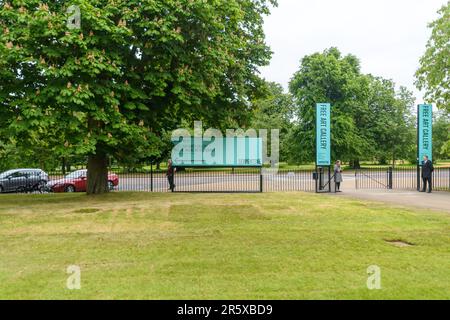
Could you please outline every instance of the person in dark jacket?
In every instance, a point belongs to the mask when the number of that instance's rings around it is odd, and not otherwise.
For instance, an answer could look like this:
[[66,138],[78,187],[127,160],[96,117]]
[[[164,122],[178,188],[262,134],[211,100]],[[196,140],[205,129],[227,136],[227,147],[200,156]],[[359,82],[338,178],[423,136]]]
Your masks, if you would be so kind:
[[170,159],[169,158],[168,163],[167,176],[169,184],[169,191],[170,189],[173,193],[175,188],[174,179],[174,175],[176,170],[173,166],[172,160]]
[[428,156],[424,156],[423,160],[422,173],[423,187],[422,192],[426,192],[427,188],[427,183],[428,185],[428,193],[432,193],[432,176],[434,169],[432,161],[430,161]]

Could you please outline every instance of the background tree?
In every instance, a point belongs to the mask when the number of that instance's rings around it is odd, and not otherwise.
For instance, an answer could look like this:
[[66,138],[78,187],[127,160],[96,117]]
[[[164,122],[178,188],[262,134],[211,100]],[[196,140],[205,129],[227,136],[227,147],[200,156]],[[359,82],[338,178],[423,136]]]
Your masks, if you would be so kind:
[[294,76],[290,84],[290,90],[295,99],[297,111],[296,123],[289,137],[290,143],[290,159],[295,162],[309,162],[314,161],[315,153],[315,104],[321,102],[328,102],[332,104],[331,128],[332,132],[332,159],[339,159],[350,162],[354,167],[360,167],[360,160],[377,160],[383,164],[390,160],[395,165],[395,160],[409,158],[414,154],[415,135],[414,131],[415,119],[412,112],[415,97],[405,88],[401,88],[397,93],[393,81],[370,75],[365,75],[360,72],[359,60],[353,55],[342,56],[337,48],[331,48],[321,53],[316,53],[302,59],[300,69]]
[[427,44],[426,51],[420,61],[420,67],[415,75],[417,79],[416,84],[419,89],[425,89],[428,102],[432,103],[436,103],[438,107],[450,113],[450,1],[439,10],[440,17],[429,25],[432,30],[432,34]]
[[304,57],[301,62],[300,70],[295,73],[290,85],[290,91],[296,100],[298,124],[291,136],[293,147],[291,151],[291,158],[297,162],[302,161],[313,161],[315,156],[315,104],[321,102],[328,102],[332,104],[332,157],[342,159],[353,160],[357,166],[361,156],[367,154],[367,150],[370,149],[371,143],[359,128],[358,122],[363,121],[367,108],[365,102],[368,92],[368,82],[360,72],[359,60],[354,55],[342,56],[338,48],[330,48],[321,53],[317,53]]
[[373,142],[371,154],[377,159],[380,164],[385,164],[389,161],[394,167],[397,159],[415,159],[415,140],[416,142],[415,118],[412,112],[415,100],[412,93],[402,86],[397,94],[394,82],[378,77],[368,76],[369,82],[369,94],[367,103],[368,109],[366,122],[361,129],[365,134]]
[[[295,107],[292,96],[288,93],[284,93],[282,86],[276,83],[271,82],[267,84],[268,90],[266,95],[253,103],[255,108],[252,117],[250,127],[256,129],[268,129],[266,130],[276,129],[280,129],[280,161],[283,162],[288,160],[289,143],[290,142],[288,138],[293,126]],[[270,140],[270,132],[269,134],[269,142]]]
[[436,113],[434,117],[433,132],[433,144],[434,160],[446,160],[450,159],[450,143],[449,145],[450,137],[450,114],[444,111]]
[[[270,13],[267,4],[275,1],[237,0],[219,0],[212,2],[193,0],[140,1],[136,0],[93,0],[57,1],[24,0],[0,3],[0,81],[2,125],[12,134],[20,138],[17,142],[32,142],[34,132],[51,131],[65,141],[56,147],[73,150],[88,157],[88,194],[107,192],[107,168],[109,156],[121,160],[134,156],[137,160],[159,155],[158,148],[163,130],[169,131],[177,126],[181,119],[205,120],[212,124],[221,123],[223,119],[240,119],[252,109],[249,103],[259,94],[262,81],[258,76],[257,67],[267,64],[271,53],[264,42],[263,15]],[[66,12],[68,4],[79,6],[81,13],[81,29],[69,29],[67,22],[69,16]]]

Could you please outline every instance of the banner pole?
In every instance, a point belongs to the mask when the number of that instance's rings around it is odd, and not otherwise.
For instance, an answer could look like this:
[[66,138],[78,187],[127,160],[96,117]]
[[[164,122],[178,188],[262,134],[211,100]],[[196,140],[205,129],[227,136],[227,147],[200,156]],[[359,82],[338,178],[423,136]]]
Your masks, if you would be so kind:
[[317,112],[318,106],[316,103],[315,109],[315,113],[314,111],[315,117],[315,124],[314,131],[315,141],[314,139],[315,145],[315,153],[314,157],[315,161],[315,174],[316,172],[315,179],[315,189],[316,193],[319,193],[318,186],[319,173],[318,170],[317,155],[318,151],[317,140],[318,139],[317,134],[317,119],[318,115]]
[[151,170],[150,175],[151,185],[150,187],[152,193],[153,191],[153,162],[151,162]]
[[[316,103],[315,114],[315,149],[316,153],[315,158],[315,162],[317,178],[316,185],[316,192],[327,191],[331,193],[331,157],[330,153],[331,145],[331,107],[331,103]],[[328,189],[324,183],[326,178],[324,170],[328,167]]]
[[329,193],[333,192],[332,191],[331,186],[331,164],[328,168],[328,178],[329,184],[328,182],[329,186]]
[[433,161],[433,104],[420,104],[418,107],[418,123],[417,127],[418,137],[417,150],[418,148],[417,163],[417,179],[418,189],[420,192],[421,182],[421,173],[423,170],[422,158],[426,156],[431,161]]
[[420,177],[420,158],[419,160],[420,155],[419,144],[421,143],[419,142],[420,136],[420,132],[419,134],[420,128],[420,105],[418,105],[417,108],[417,174],[417,191],[420,191],[421,184]]

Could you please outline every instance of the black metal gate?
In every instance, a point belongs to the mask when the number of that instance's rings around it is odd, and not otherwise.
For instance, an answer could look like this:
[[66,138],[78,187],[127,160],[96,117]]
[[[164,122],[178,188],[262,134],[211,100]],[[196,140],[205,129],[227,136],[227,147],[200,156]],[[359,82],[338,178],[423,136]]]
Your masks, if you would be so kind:
[[[314,173],[315,187],[316,193],[331,193],[332,191],[336,192],[336,184],[331,182],[334,181],[334,175],[332,175],[331,171],[331,167],[329,166],[325,167],[321,166],[317,167],[315,172]],[[332,185],[334,185],[334,188],[332,188]]]
[[[363,168],[355,170],[355,183],[356,189],[376,189],[411,190],[416,190],[422,188],[421,171],[417,172],[416,168],[406,167],[389,168],[383,167],[372,167],[370,168]],[[439,191],[450,191],[450,168],[445,168],[439,167],[434,169],[432,181],[433,189]]]
[[356,189],[393,189],[393,168],[375,167],[377,168],[363,168],[355,170],[355,183]]

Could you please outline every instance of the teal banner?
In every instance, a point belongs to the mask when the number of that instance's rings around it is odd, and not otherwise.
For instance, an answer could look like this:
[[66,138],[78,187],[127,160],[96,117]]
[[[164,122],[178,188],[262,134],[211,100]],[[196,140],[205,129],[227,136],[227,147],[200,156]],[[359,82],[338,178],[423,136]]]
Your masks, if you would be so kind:
[[328,103],[321,103],[316,105],[316,166],[327,166],[331,165],[331,128],[330,130],[331,122],[330,118],[331,114],[331,105]]
[[224,138],[218,137],[194,137],[186,136],[173,139],[174,147],[172,151],[172,157],[173,165],[177,167],[261,167],[263,164],[262,147],[262,138],[244,137],[228,137]]
[[423,159],[424,156],[428,156],[432,162],[433,150],[433,145],[432,141],[433,133],[433,112],[432,105],[427,104],[423,104],[418,106],[418,150],[419,164],[422,165]]

